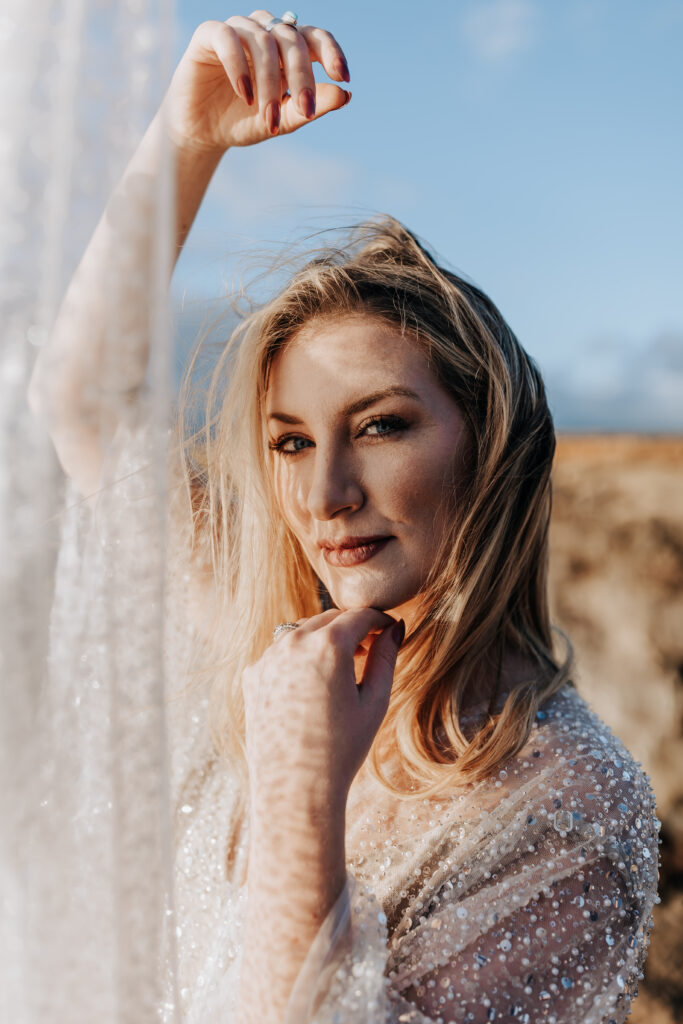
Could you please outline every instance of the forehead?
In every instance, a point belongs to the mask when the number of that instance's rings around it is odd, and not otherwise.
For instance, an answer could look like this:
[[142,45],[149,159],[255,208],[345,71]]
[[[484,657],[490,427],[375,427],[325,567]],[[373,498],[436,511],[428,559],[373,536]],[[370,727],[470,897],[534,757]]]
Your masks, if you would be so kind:
[[356,315],[313,322],[298,331],[273,361],[266,398],[266,412],[285,408],[288,403],[331,404],[342,403],[364,391],[394,383],[406,384],[421,393],[440,387],[423,353],[410,335],[402,333],[399,327],[368,316]]

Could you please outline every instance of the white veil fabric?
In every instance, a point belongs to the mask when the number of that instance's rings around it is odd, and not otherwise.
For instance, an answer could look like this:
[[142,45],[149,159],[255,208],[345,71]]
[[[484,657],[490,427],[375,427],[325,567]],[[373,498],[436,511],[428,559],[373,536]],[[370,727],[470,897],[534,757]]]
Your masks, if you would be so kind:
[[[111,482],[122,475],[116,449],[130,407],[112,391],[111,403],[120,402],[121,430],[109,445],[95,512],[62,474],[44,424],[27,408],[27,387],[37,351],[46,341],[64,290],[112,189],[158,105],[169,76],[172,12],[166,0],[2,0],[0,7],[0,545],[0,790],[2,825],[0,832],[0,1019],[18,1024],[155,1020],[162,995],[158,968],[171,871],[163,651],[164,524],[165,460],[169,400],[167,288],[168,242],[162,229],[153,245],[145,288],[128,275],[124,252],[108,283],[110,364],[122,367],[141,317],[147,322],[152,343],[149,375],[134,412],[152,423],[142,455],[156,470],[142,487],[134,474],[120,485],[130,488],[123,502]],[[170,223],[171,193],[163,188],[158,198],[159,224]],[[107,514],[107,503],[115,500],[116,518]]]

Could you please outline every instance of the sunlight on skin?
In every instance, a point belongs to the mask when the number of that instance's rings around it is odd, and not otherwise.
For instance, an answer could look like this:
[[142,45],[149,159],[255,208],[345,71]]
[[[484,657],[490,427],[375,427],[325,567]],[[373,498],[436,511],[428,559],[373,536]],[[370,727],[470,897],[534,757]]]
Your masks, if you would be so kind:
[[[452,478],[456,487],[464,472],[468,435],[463,416],[453,397],[438,382],[421,351],[398,328],[365,314],[315,320],[300,330],[273,363],[266,402],[270,443],[282,442],[288,455],[273,451],[274,482],[282,513],[338,608],[345,610],[373,606],[405,621],[408,632],[413,624],[417,608],[417,593],[433,563],[441,536],[440,515],[444,481]],[[346,536],[392,536],[388,544],[367,561],[351,566],[330,565],[318,543],[323,540],[335,542]],[[382,389],[398,386],[415,392],[416,398],[393,394],[349,415],[346,406]],[[296,424],[269,417],[278,412],[301,421]]]

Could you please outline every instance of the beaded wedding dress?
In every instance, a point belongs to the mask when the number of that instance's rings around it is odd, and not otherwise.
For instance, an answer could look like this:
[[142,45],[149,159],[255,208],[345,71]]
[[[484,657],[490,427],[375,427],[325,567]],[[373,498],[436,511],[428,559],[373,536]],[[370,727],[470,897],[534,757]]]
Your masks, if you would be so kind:
[[[0,11],[0,45],[5,89],[0,90],[0,263],[2,267],[0,377],[0,815],[0,1020],[20,1024],[235,1024],[247,893],[248,813],[238,819],[236,786],[229,764],[215,756],[208,732],[208,695],[193,677],[196,636],[188,610],[193,582],[184,562],[188,533],[178,512],[176,471],[168,458],[170,410],[164,240],[153,250],[146,288],[122,264],[112,267],[106,382],[121,387],[118,431],[108,441],[97,501],[87,504],[60,471],[43,425],[30,414],[24,398],[36,346],[43,344],[65,286],[115,182],[156,107],[169,73],[170,7],[162,0],[35,0],[5,0]],[[428,801],[393,801],[362,771],[351,788],[346,817],[347,883],[307,953],[282,1024],[376,1024],[505,1021],[587,1024],[625,1020],[645,957],[657,882],[659,824],[647,776],[571,686],[542,708],[526,747],[493,778]],[[139,341],[131,309],[141,305],[153,337],[147,383],[132,407],[122,385]],[[171,223],[170,195],[161,189],[159,224]]]
[[[547,704],[524,750],[493,779],[438,801],[418,802],[411,811],[388,807],[369,781],[352,790],[347,816],[348,883],[310,950],[291,1001],[287,1022],[374,1024],[390,1022],[508,1021],[598,1024],[625,1020],[644,960],[657,878],[657,833],[650,790],[637,765],[571,688]],[[239,973],[241,932],[246,896],[239,874],[226,878],[224,839],[232,827],[230,778],[208,759],[183,792],[178,817],[177,907],[182,1005],[189,1023],[230,1021]]]
[[[626,1020],[646,955],[657,886],[659,823],[649,780],[624,747],[569,684],[540,709],[528,741],[518,755],[485,782],[457,787],[440,799],[394,800],[363,770],[352,784],[346,815],[347,884],[318,933],[297,979],[284,1024],[375,1024],[504,1021],[598,1024]],[[236,1024],[243,927],[247,908],[246,865],[249,831],[248,814],[236,818],[237,793],[229,765],[215,756],[207,731],[208,696],[196,687],[174,697],[168,719],[172,762],[174,940],[177,948],[177,993],[167,990],[162,1019],[169,1022],[179,1007],[186,1024]],[[125,506],[134,507],[144,499],[144,432],[120,431],[120,460],[115,475],[127,490]],[[172,622],[186,599],[188,584],[180,544],[167,591],[167,621]],[[193,637],[183,612],[172,632],[186,647],[173,650],[167,666],[188,663]],[[469,708],[462,724],[474,728],[483,705]],[[182,529],[169,513],[166,538],[182,537]],[[228,844],[236,836],[238,840],[228,869]]]

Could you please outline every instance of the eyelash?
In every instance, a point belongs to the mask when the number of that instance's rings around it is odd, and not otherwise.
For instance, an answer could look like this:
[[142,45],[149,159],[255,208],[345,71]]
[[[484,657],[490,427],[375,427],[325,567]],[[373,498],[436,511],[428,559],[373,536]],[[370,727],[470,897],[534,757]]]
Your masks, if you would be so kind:
[[[379,423],[386,423],[391,425],[392,429],[375,436],[383,438],[397,431],[405,429],[408,425],[402,418],[394,415],[384,415],[374,417],[363,425],[361,430],[365,430],[369,427]],[[274,442],[269,442],[268,447],[273,450],[286,457],[299,455],[306,449],[304,448],[293,451],[285,450],[283,446],[288,441],[298,438],[301,435],[294,435],[290,434],[282,437]]]

